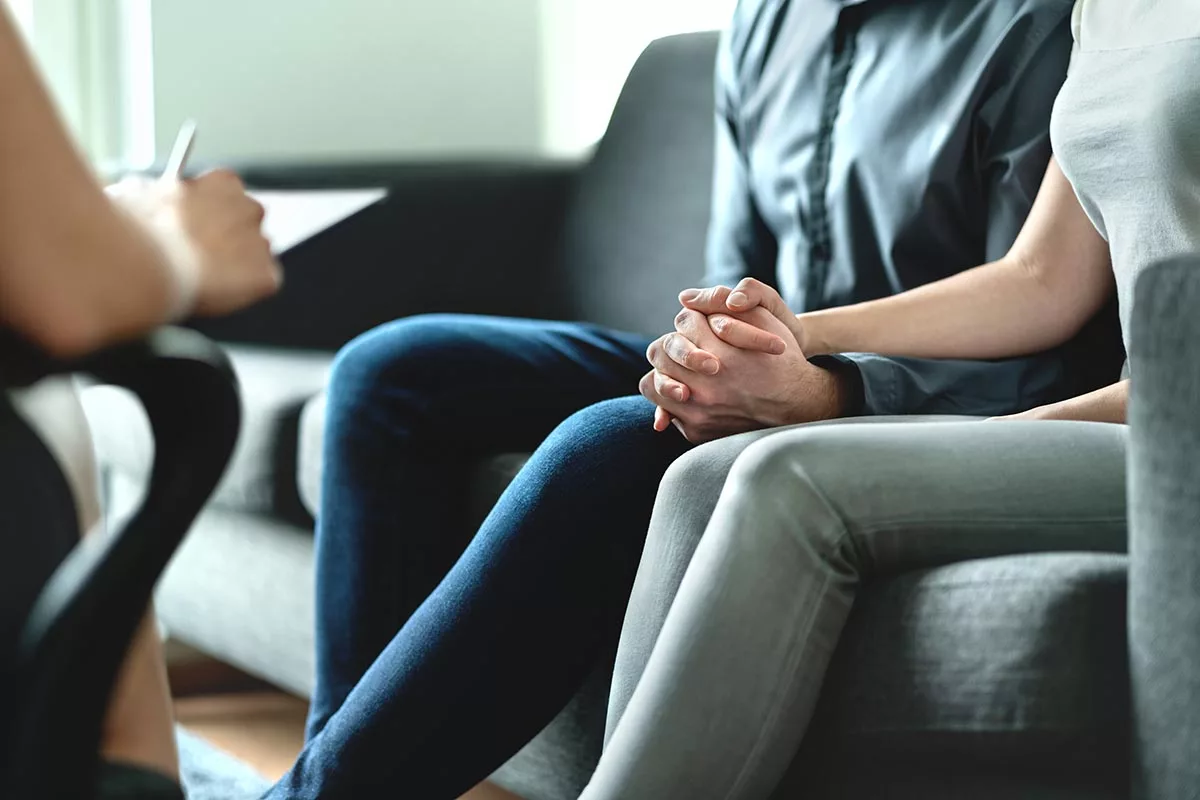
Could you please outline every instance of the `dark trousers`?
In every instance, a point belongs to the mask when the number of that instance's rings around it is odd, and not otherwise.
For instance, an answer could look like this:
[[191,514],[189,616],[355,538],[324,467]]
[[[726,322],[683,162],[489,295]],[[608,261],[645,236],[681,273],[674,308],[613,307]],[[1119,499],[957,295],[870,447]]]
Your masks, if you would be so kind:
[[[362,336],[337,357],[329,394],[321,507],[317,531],[317,683],[305,751],[271,797],[367,797],[385,787],[421,800],[457,797],[506,761],[561,710],[593,668],[615,648],[659,480],[687,444],[676,431],[653,432],[651,404],[631,393],[646,370],[644,338],[581,325],[456,316],[427,316],[398,321]],[[486,454],[536,451],[467,544],[452,533],[461,522],[468,467]]]

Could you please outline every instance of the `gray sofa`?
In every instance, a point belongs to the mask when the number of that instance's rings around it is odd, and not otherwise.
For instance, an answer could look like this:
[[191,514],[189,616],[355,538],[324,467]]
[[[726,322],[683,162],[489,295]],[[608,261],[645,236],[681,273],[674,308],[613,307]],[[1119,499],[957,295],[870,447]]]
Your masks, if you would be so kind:
[[[389,199],[293,252],[287,259],[288,285],[280,296],[248,312],[200,328],[228,346],[243,383],[246,426],[233,466],[165,577],[157,598],[160,615],[173,636],[302,696],[311,691],[313,658],[312,515],[317,507],[324,384],[334,350],[362,331],[399,316],[438,310],[589,321],[657,334],[676,313],[675,293],[700,278],[711,178],[713,33],[663,39],[650,47],[633,70],[605,139],[584,163],[380,164],[243,168],[250,185],[272,188],[388,185]],[[951,565],[879,583],[866,590],[835,659],[814,726],[795,764],[810,797],[1034,798],[1114,798],[1128,795],[1130,716],[1126,630],[1126,558],[1118,553],[1036,554]],[[531,800],[567,800],[578,795],[600,751],[608,675],[600,664],[593,679],[555,722],[496,774],[496,782]],[[105,463],[110,502],[118,510],[145,479],[149,443],[129,399],[111,390],[92,390],[85,399]],[[466,529],[446,532],[464,540],[523,461],[522,455],[497,453],[462,478],[463,503],[473,510]]]

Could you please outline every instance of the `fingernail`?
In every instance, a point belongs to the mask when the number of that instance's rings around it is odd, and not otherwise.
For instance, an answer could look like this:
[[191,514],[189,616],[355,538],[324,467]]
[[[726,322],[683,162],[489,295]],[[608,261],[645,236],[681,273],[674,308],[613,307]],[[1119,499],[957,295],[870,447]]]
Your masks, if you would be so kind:
[[749,298],[745,293],[738,291],[731,294],[728,299],[728,305],[732,307],[742,307],[749,304]]
[[708,359],[703,362],[702,367],[703,371],[710,375],[715,375],[719,370],[719,363],[713,359]]
[[684,402],[684,392],[682,388],[676,387],[672,392],[673,397],[679,402]]
[[680,293],[679,300],[684,303],[691,302],[698,298],[700,295],[700,291],[696,289],[689,289]]
[[772,343],[770,352],[777,355],[784,354],[786,350],[786,344],[779,340],[777,340]]

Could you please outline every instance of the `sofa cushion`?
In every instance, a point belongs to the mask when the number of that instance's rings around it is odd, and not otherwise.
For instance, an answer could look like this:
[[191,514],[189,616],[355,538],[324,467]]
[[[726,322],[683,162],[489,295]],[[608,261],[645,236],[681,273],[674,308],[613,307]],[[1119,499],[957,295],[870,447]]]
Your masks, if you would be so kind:
[[[1058,554],[989,559],[916,572],[873,583],[861,594],[833,661],[807,740],[775,798],[887,798],[891,800],[1046,800],[1120,798],[1127,796],[1128,686],[1125,635],[1125,557],[1105,555]],[[608,683],[593,678],[568,709],[495,776],[498,783],[532,800],[565,800],[578,796],[599,757]]]
[[[301,503],[296,485],[297,435],[300,411],[305,401],[325,387],[332,358],[330,354],[232,346],[227,348],[241,387],[243,420],[237,447],[226,474],[215,493],[213,503],[226,509],[273,514],[298,521],[309,521]],[[132,394],[110,386],[95,386],[84,390],[83,401],[93,433],[102,468],[118,470],[137,481],[147,481],[154,449],[146,416]]]
[[[1110,787],[1125,789],[1128,758],[1129,698],[1126,636],[1126,558],[1118,555],[1051,554],[1008,557],[961,563],[878,582],[862,595],[831,664],[814,721],[793,772],[807,782],[819,776],[828,797],[980,797],[980,781],[1046,787],[1046,792],[1011,792],[1010,797],[1068,797],[1088,786],[1101,798]],[[915,786],[911,794],[892,793],[905,780]],[[864,763],[877,765],[879,770],[848,769]]]

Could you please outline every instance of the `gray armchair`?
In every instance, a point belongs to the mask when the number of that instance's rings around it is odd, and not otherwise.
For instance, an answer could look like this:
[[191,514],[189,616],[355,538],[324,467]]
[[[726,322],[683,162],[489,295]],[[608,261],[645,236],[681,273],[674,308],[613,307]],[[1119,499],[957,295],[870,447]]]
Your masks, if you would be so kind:
[[1133,735],[1133,796],[1139,800],[1181,800],[1200,797],[1200,479],[1200,417],[1200,256],[1167,263],[1146,272],[1137,283],[1132,325],[1133,400],[1131,408],[1129,621]]

